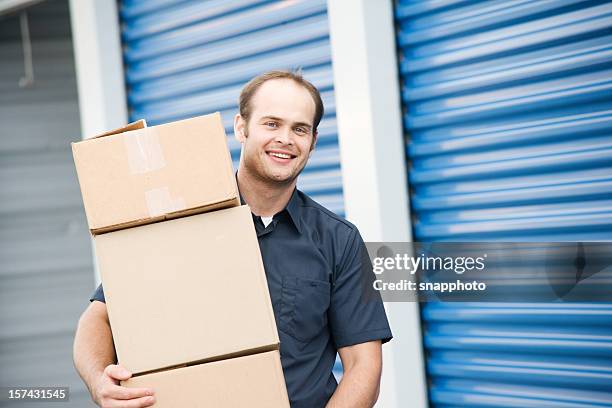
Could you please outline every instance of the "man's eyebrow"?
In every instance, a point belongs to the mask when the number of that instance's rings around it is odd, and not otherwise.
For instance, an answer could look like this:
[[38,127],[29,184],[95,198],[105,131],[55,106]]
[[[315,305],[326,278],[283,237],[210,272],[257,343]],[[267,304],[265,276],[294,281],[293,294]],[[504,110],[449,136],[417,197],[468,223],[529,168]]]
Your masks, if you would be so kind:
[[[260,119],[260,121],[267,120],[273,120],[284,123],[286,121],[281,118],[273,116],[265,116]],[[312,126],[312,125],[308,123],[304,122],[296,122],[291,124],[293,125],[291,126],[298,126],[305,127],[311,130]]]
[[267,120],[273,120],[281,122],[284,122],[284,120],[278,117],[272,116],[265,116],[261,118],[260,121]]
[[309,124],[304,122],[297,122],[292,125],[297,126],[305,127],[309,129],[312,128],[312,125]]

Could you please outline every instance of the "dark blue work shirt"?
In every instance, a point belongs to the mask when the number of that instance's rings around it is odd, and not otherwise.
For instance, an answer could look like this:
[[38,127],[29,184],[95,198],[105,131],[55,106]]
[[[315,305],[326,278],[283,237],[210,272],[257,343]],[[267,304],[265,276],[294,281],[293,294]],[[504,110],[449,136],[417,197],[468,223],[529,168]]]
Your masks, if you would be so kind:
[[[332,372],[338,348],[376,340],[389,341],[392,336],[380,296],[364,302],[362,289],[364,274],[372,274],[363,241],[356,227],[323,207],[296,188],[284,210],[274,216],[272,221],[266,228],[258,216],[253,216],[265,269],[279,335],[281,359],[290,401],[293,408],[311,408],[324,407],[338,385]],[[90,300],[105,301],[101,284]]]

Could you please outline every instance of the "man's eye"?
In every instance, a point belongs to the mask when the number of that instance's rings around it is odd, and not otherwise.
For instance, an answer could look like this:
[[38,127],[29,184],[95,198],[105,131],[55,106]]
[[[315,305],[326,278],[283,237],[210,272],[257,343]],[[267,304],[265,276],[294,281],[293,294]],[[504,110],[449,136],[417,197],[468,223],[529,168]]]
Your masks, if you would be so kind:
[[278,123],[274,122],[265,122],[266,126],[274,128],[278,127]]
[[306,134],[307,132],[305,128],[304,128],[299,127],[295,129],[296,132],[302,134]]

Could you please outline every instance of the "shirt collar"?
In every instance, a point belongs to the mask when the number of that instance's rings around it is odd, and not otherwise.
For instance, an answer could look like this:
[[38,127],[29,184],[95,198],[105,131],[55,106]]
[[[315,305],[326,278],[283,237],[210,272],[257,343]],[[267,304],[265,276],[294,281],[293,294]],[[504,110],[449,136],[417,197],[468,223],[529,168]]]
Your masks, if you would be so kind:
[[301,234],[302,232],[301,219],[300,214],[301,216],[300,210],[301,211],[300,199],[297,188],[295,188],[288,203],[287,204],[286,209],[293,223],[297,230]]
[[[297,188],[295,188],[284,210],[288,214],[298,233],[301,234],[302,230],[300,214],[301,208],[300,204],[300,200]],[[241,205],[247,204],[244,199],[238,187],[239,196]]]

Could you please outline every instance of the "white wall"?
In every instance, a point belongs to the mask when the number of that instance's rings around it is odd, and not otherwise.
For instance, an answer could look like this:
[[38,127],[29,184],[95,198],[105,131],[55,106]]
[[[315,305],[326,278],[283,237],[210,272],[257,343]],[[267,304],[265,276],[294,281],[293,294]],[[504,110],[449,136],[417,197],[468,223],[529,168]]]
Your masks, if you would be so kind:
[[[401,112],[401,106],[397,66],[392,2],[365,0],[328,0],[328,7],[341,161],[346,217],[357,225],[366,241],[411,241],[410,217]],[[399,407],[427,407],[427,402],[420,327],[419,308],[418,303],[385,303],[394,338],[391,342],[383,346],[383,376],[378,406],[386,408]]]
[[118,15],[115,1],[83,0],[70,0],[71,23],[74,42],[79,100],[83,137],[95,135],[107,130],[125,125],[127,121],[127,110]]

